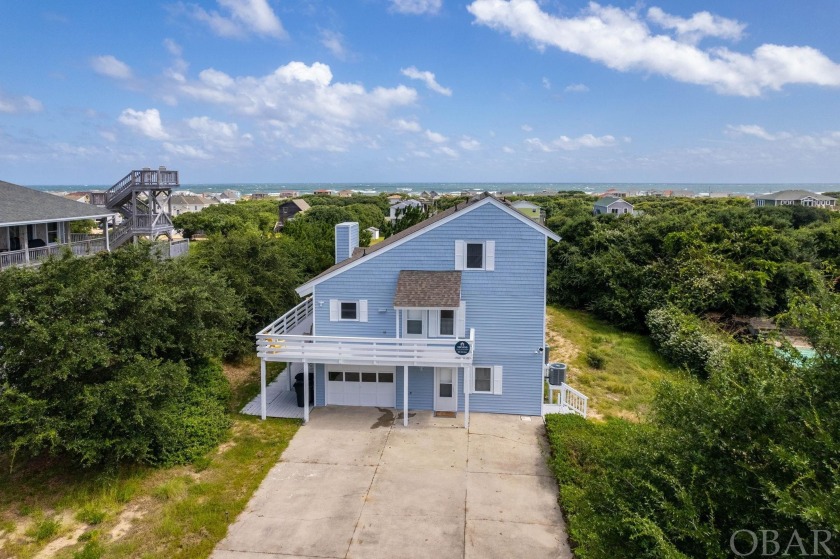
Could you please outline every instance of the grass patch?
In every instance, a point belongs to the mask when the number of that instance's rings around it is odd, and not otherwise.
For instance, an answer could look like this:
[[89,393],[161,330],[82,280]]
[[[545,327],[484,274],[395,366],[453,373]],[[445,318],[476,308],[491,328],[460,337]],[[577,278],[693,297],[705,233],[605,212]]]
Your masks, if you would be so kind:
[[[126,467],[110,470],[95,470],[70,467],[61,457],[44,457],[24,462],[19,459],[11,470],[8,457],[0,456],[0,532],[12,532],[23,523],[29,525],[25,535],[19,533],[0,551],[22,559],[31,558],[51,540],[77,526],[74,522],[96,526],[95,530],[84,533],[76,544],[61,551],[61,558],[96,559],[100,557],[131,558],[206,558],[226,532],[228,526],[244,508],[253,493],[284,450],[300,425],[299,420],[260,419],[233,413],[229,440],[190,465],[167,468]],[[224,367],[231,385],[230,410],[238,410],[259,392],[259,361],[255,359]],[[284,369],[284,364],[268,364],[268,378],[272,379]],[[59,518],[70,519],[68,527],[59,523]],[[48,519],[39,511],[53,511]]]
[[546,310],[548,319],[548,343],[551,348],[551,360],[568,363],[568,384],[589,396],[589,408],[595,417],[621,417],[638,420],[646,414],[657,386],[663,379],[676,380],[686,378],[685,373],[673,367],[657,354],[648,336],[624,332],[584,312],[548,306]]
[[40,543],[52,539],[59,531],[62,525],[57,520],[51,517],[42,517],[40,518],[36,518],[32,526],[26,531],[26,535]]

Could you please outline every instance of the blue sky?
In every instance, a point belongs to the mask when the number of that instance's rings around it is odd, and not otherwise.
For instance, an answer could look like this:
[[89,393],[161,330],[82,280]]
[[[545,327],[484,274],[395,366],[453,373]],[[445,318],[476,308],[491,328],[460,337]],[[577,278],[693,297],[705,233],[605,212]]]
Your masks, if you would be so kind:
[[840,182],[840,1],[824,0],[797,3],[782,0],[614,2],[539,0],[254,0],[65,2],[0,0],[0,179],[26,184],[111,184],[132,168],[165,165],[182,171],[182,182],[527,182]]

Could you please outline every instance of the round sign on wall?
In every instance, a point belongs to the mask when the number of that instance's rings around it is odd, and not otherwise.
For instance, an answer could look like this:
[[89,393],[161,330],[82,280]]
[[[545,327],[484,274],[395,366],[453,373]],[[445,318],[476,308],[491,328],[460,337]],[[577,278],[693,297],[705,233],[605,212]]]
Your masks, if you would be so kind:
[[455,344],[455,351],[457,354],[462,356],[470,354],[471,347],[469,343],[465,341],[460,341]]

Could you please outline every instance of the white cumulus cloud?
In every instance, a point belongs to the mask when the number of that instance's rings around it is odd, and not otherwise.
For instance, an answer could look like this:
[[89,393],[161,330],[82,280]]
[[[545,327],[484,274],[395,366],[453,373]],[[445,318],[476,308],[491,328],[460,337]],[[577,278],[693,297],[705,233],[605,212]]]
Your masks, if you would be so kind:
[[253,118],[259,125],[270,129],[269,134],[294,146],[331,151],[343,151],[355,143],[369,140],[361,137],[359,129],[364,125],[388,122],[389,113],[394,109],[416,103],[417,91],[402,85],[392,88],[378,87],[368,90],[362,84],[334,82],[330,66],[317,62],[310,65],[295,61],[279,67],[272,73],[262,76],[232,76],[211,68],[201,71],[197,80],[187,80],[178,86],[178,95],[224,107],[236,114]]
[[481,143],[477,140],[468,136],[463,136],[461,140],[457,143],[461,148],[468,151],[475,151],[481,149]]
[[448,141],[448,138],[442,134],[428,130],[426,130],[424,136],[430,141],[434,143],[444,143]]
[[38,100],[29,96],[14,96],[6,94],[0,89],[0,113],[12,114],[29,113],[39,112],[43,110],[43,104]]
[[530,138],[525,140],[525,143],[528,148],[535,151],[552,152],[561,150],[566,151],[572,151],[584,148],[597,148],[614,146],[617,142],[614,136],[610,135],[598,136],[591,134],[585,134],[576,138],[572,138],[564,135],[554,140],[545,142],[538,138]]
[[678,38],[695,44],[705,37],[713,37],[738,41],[741,37],[746,25],[738,21],[714,15],[706,11],[696,13],[690,18],[683,18],[668,14],[658,7],[651,7],[647,13],[647,19],[665,29],[671,29],[675,31]]
[[216,0],[223,13],[215,10],[208,11],[200,6],[194,4],[190,6],[189,13],[193,18],[206,24],[219,36],[231,38],[245,38],[250,34],[254,34],[267,37],[284,38],[287,34],[281,22],[266,0]]
[[175,144],[168,142],[164,142],[163,147],[167,152],[180,157],[205,160],[211,159],[211,155],[199,148],[185,144]]
[[576,84],[571,84],[565,87],[564,91],[574,93],[584,93],[589,91],[589,87],[584,84],[580,83],[574,83]]
[[345,43],[344,36],[339,32],[331,30],[320,30],[320,36],[321,44],[331,52],[334,56],[340,60],[345,60],[348,56],[348,52]]
[[455,150],[447,146],[441,146],[433,150],[437,153],[445,155],[451,158],[459,158],[460,154]]
[[444,96],[452,96],[452,90],[439,84],[436,79],[435,74],[429,71],[419,71],[416,67],[412,66],[407,68],[401,69],[402,74],[411,79],[419,80],[425,83],[426,87]]
[[676,33],[676,37],[665,33],[655,34],[636,10],[605,6],[592,2],[576,17],[564,17],[546,13],[536,0],[474,0],[468,7],[476,22],[517,37],[527,38],[540,48],[551,47],[583,56],[617,71],[653,73],[686,83],[708,86],[720,93],[744,96],[757,96],[768,90],[778,90],[789,84],[805,84],[840,87],[840,66],[814,47],[762,44],[751,53],[742,53],[723,47],[704,49],[686,40],[686,34],[695,38],[697,34],[733,38],[737,36],[732,20],[695,15],[685,20],[654,10],[653,18]]
[[406,14],[417,15],[428,14],[433,15],[438,13],[442,6],[442,0],[391,0],[391,10],[395,12]]
[[92,69],[98,74],[116,79],[126,80],[132,78],[132,69],[125,63],[116,58],[112,55],[104,55],[92,58],[90,62]]
[[422,128],[419,122],[413,120],[397,119],[393,121],[393,126],[398,130],[408,132],[420,132]]
[[122,124],[137,131],[150,138],[157,140],[164,140],[169,138],[169,135],[164,128],[161,119],[159,111],[153,108],[145,111],[138,111],[127,107],[118,117],[118,121]]
[[728,125],[725,130],[726,134],[734,137],[749,136],[777,144],[779,149],[785,151],[792,149],[818,151],[823,151],[840,147],[840,131],[831,131],[808,134],[797,133],[786,131],[770,132],[760,125],[751,124],[747,125]]

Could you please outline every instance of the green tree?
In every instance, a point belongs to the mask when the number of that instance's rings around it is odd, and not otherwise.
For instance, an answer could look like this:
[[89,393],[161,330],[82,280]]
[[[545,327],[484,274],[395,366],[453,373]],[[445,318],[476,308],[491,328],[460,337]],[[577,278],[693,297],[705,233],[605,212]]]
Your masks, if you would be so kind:
[[243,317],[238,297],[218,276],[199,272],[184,260],[158,261],[147,243],[88,258],[65,257],[47,262],[37,269],[12,269],[0,275],[0,452],[35,454],[45,451],[66,454],[84,466],[133,462],[157,464],[188,461],[220,440],[228,426],[225,414],[226,382],[215,360],[235,341],[235,329]]

